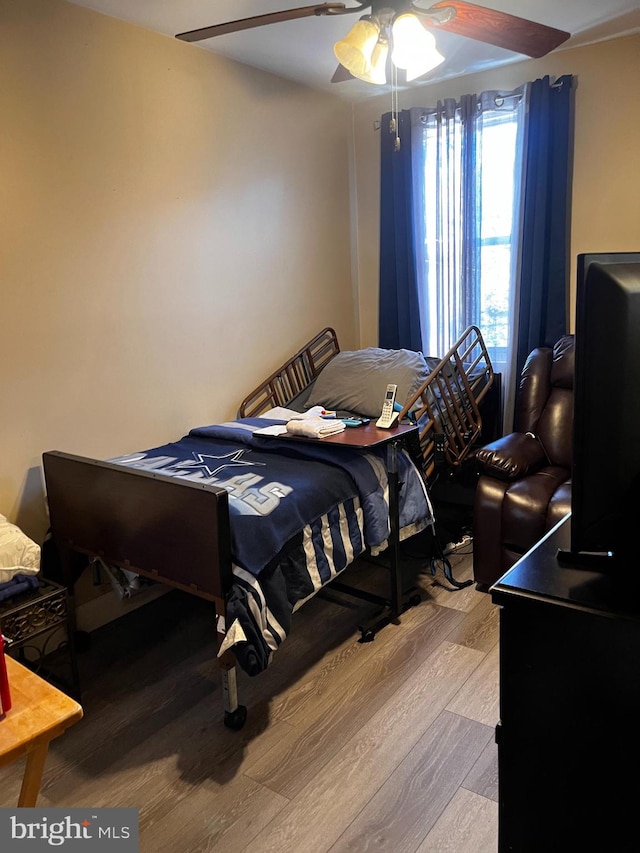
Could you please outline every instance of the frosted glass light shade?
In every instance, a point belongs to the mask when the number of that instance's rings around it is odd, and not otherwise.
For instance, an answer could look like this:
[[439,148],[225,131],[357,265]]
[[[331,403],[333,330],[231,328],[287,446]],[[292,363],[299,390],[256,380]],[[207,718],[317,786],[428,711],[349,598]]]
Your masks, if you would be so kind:
[[370,73],[372,56],[379,37],[379,27],[370,20],[360,20],[355,24],[346,37],[334,45],[334,53],[340,64],[346,68],[353,76],[364,79],[363,75]]
[[396,67],[406,70],[406,79],[410,81],[428,72],[444,61],[444,57],[438,51],[433,33],[427,30],[414,14],[406,13],[398,16],[394,21],[392,27],[393,45],[392,60]]
[[387,41],[378,41],[374,47],[368,69],[358,78],[364,81],[379,85],[383,85],[387,82],[386,77],[386,69],[389,47]]

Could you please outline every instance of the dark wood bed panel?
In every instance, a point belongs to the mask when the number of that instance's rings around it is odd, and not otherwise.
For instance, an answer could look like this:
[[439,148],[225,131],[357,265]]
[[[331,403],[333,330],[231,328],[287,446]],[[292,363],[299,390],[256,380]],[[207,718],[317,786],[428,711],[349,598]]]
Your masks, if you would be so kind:
[[[43,453],[43,460],[51,527],[58,548],[98,557],[120,567],[213,601],[222,601],[232,581],[231,557],[227,493],[224,489],[169,477],[57,451]],[[69,567],[62,566],[67,569],[66,582],[70,585]]]
[[[225,601],[233,582],[227,493],[224,489],[169,477],[58,451],[43,453],[43,459],[51,532],[59,554],[64,582],[69,590],[72,630],[75,622],[74,609],[72,556],[74,552],[103,561],[212,601],[216,617],[225,617]],[[239,703],[235,657],[228,651],[219,657],[222,680],[225,726],[240,729],[246,720],[247,709]],[[224,631],[218,627],[218,648],[224,639]]]

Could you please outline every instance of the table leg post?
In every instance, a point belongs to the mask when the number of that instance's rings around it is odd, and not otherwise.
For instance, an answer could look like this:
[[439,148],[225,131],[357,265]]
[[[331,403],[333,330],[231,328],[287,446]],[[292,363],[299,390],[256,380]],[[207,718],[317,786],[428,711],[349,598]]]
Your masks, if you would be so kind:
[[22,784],[18,802],[18,807],[35,807],[39,792],[44,768],[48,752],[48,741],[37,745],[35,748],[29,751],[26,757],[26,762]]
[[387,456],[387,463],[389,486],[389,516],[390,536],[389,540],[390,556],[391,590],[391,618],[396,619],[401,614],[403,593],[399,554],[399,485],[397,455],[398,442],[393,440],[388,443]]

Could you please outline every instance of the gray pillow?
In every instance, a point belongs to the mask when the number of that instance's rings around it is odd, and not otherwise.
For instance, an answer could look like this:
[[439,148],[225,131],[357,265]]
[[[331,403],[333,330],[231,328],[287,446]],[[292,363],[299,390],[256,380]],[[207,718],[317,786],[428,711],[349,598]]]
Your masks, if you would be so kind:
[[333,410],[344,410],[371,417],[380,416],[387,384],[393,383],[398,386],[396,401],[402,405],[426,380],[430,372],[424,357],[421,353],[405,349],[393,350],[377,348],[366,348],[361,350],[340,352],[331,360],[318,376],[307,401],[306,406],[321,405]]

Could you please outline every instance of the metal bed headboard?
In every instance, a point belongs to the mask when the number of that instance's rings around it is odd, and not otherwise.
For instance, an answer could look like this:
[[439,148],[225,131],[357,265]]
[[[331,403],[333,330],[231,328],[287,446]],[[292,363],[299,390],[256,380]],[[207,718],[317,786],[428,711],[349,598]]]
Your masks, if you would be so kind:
[[323,330],[241,401],[238,412],[238,417],[249,417],[256,416],[272,407],[285,406],[309,386],[325,366],[340,350],[336,334],[333,328],[328,327]]
[[[406,404],[400,415],[401,420],[410,416],[417,421],[420,427],[413,451],[416,459],[422,462],[422,469],[427,480],[432,477],[440,460],[456,468],[468,457],[481,432],[482,426],[479,404],[494,383],[494,371],[479,327],[470,325],[432,370],[427,379]],[[275,406],[286,406],[312,383],[323,368],[340,350],[335,331],[329,326],[323,330],[240,402],[238,417],[253,417]]]

